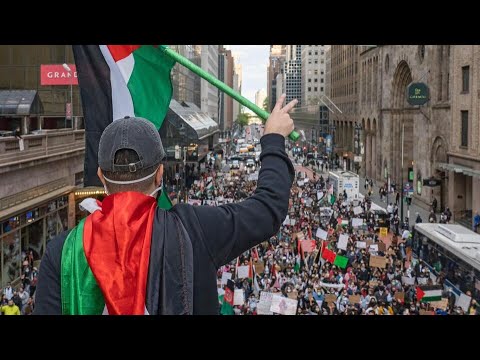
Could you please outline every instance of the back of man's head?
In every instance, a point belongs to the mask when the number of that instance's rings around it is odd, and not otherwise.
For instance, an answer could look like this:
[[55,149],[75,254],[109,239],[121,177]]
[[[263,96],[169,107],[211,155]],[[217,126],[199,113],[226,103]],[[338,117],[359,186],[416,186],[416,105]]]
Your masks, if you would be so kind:
[[134,191],[147,193],[155,188],[155,176],[158,169],[165,154],[159,134],[154,125],[146,119],[125,117],[124,119],[116,120],[105,129],[101,137],[99,145],[98,159],[99,167],[102,171],[108,193],[113,193],[125,191]]

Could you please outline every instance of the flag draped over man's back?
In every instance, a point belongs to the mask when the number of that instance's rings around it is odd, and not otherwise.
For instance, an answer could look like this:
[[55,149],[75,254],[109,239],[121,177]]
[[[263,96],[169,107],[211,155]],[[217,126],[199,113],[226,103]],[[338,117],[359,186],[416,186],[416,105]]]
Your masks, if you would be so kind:
[[[150,45],[72,45],[76,64],[84,114],[85,124],[86,143],[84,177],[86,186],[102,186],[96,174],[98,164],[97,157],[99,140],[104,129],[113,121],[128,116],[143,117],[151,121],[159,130],[162,125],[168,109],[172,95],[172,87],[170,73],[175,61],[170,58],[158,47]],[[162,193],[159,205],[163,208],[167,208],[171,206],[166,194]]]
[[[156,205],[154,198],[134,196],[129,193],[119,193],[111,196],[121,196],[120,208],[127,202],[129,207],[128,212],[114,209],[116,202],[107,196],[101,208],[84,220],[69,233],[62,250],[61,271],[62,314],[147,314],[145,303],[152,228]],[[161,127],[168,110],[172,94],[170,74],[174,61],[164,55],[160,49],[150,45],[108,45],[92,46],[74,45],[73,49],[77,68],[85,121],[86,145],[85,168],[85,186],[102,185],[96,175],[98,163],[97,158],[100,138],[105,128],[114,121],[126,117],[142,117],[151,121],[157,129]],[[168,210],[172,204],[163,190],[158,205]],[[130,221],[130,212],[137,214],[134,224]],[[124,227],[126,232],[115,230]]]

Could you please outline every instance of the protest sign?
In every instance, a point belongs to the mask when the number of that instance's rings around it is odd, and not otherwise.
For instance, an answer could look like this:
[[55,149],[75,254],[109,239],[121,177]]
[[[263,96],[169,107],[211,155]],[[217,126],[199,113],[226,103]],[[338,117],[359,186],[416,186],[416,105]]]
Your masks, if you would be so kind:
[[352,218],[352,227],[354,227],[354,228],[363,226],[363,219],[359,218]]
[[418,285],[426,285],[428,280],[427,278],[421,277],[417,277],[417,281]]
[[372,267],[385,268],[386,266],[386,258],[382,256],[372,256],[374,255],[370,256],[370,261],[369,265]]
[[448,299],[444,298],[442,298],[442,299],[438,301],[434,301],[430,302],[430,305],[434,308],[439,308],[445,310],[447,309],[448,305]]
[[349,298],[350,303],[355,304],[359,304],[361,301],[361,296],[359,295],[350,295]]
[[402,284],[405,285],[414,285],[415,283],[415,278],[410,277],[402,276]]
[[234,294],[234,301],[233,305],[243,305],[245,300],[244,293],[244,289],[235,289]]
[[316,237],[320,239],[326,240],[327,238],[327,232],[324,230],[320,228],[318,228],[316,232]]
[[226,285],[228,281],[228,280],[232,278],[232,273],[230,272],[223,272],[222,275],[221,281],[221,285]]
[[470,306],[471,301],[471,297],[467,295],[462,292],[459,297],[458,296],[455,305],[460,307],[466,312],[467,312]]
[[248,278],[249,276],[249,266],[239,266],[237,269],[237,277],[240,279],[244,278]]
[[263,263],[254,263],[255,273],[260,275],[260,274],[264,273],[265,269],[265,267]]
[[378,244],[371,244],[369,247],[369,252],[378,252]]
[[260,295],[260,299],[257,305],[257,314],[262,315],[273,315],[273,312],[269,311],[272,303],[273,296],[274,294],[270,292],[262,291]]
[[360,249],[365,249],[366,247],[366,242],[362,241],[357,241],[356,243],[356,247]]
[[434,311],[427,311],[423,309],[420,309],[419,311],[419,315],[435,315]]
[[270,311],[283,315],[295,315],[296,313],[298,301],[296,300],[291,299],[278,295],[274,295],[272,299],[271,308],[270,306]]
[[363,211],[362,207],[358,206],[356,207],[355,208],[354,206],[353,211],[355,215],[359,215],[359,214],[363,213]]
[[380,235],[382,236],[386,236],[388,233],[388,228],[384,227],[381,227],[380,230]]
[[331,302],[335,303],[337,299],[337,296],[334,294],[326,294],[324,300],[324,301],[328,303],[333,303]]
[[346,250],[347,249],[348,241],[348,236],[344,234],[341,234],[338,241],[337,246],[338,249]]

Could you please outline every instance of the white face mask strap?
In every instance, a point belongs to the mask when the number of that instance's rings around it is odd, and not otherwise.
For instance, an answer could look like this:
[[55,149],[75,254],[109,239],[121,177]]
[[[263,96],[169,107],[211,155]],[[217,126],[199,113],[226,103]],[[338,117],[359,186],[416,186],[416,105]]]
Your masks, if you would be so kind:
[[150,194],[148,195],[154,197],[157,192],[162,191],[163,185],[163,177],[160,185],[158,188],[157,188]]
[[147,176],[140,179],[133,180],[129,181],[117,181],[109,179],[108,178],[104,176],[104,178],[107,182],[115,184],[124,185],[138,183],[146,180],[154,176],[157,173],[158,167],[153,173]]

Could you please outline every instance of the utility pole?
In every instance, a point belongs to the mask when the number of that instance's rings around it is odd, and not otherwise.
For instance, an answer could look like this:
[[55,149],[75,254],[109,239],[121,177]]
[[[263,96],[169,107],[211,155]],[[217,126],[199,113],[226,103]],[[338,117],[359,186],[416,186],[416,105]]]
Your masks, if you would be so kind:
[[[402,126],[401,143],[401,173],[400,177],[401,181],[401,220],[404,221],[404,212],[403,208],[404,196],[403,182],[404,162],[404,122],[402,122]],[[409,225],[409,220],[408,222],[408,227]]]

